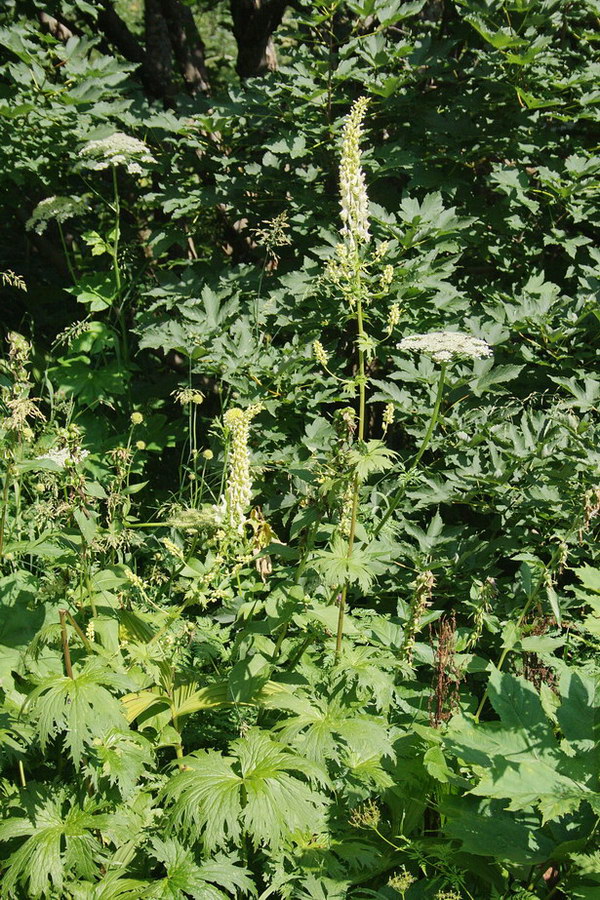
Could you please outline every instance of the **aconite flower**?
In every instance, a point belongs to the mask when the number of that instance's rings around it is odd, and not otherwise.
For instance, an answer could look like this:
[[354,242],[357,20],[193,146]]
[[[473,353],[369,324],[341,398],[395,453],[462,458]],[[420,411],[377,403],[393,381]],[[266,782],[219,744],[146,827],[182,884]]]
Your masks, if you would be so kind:
[[33,211],[31,216],[26,223],[27,230],[35,230],[37,234],[42,234],[50,221],[55,221],[61,224],[67,220],[84,214],[89,208],[87,202],[81,198],[73,196],[51,196],[39,202]]
[[341,231],[345,239],[353,246],[369,242],[370,238],[368,209],[369,203],[366,188],[365,176],[361,166],[361,158],[360,143],[363,132],[362,125],[368,102],[367,98],[361,97],[354,104],[346,120],[343,131],[340,170],[341,216],[343,224]]
[[246,511],[250,502],[252,493],[252,485],[250,475],[250,457],[248,443],[250,422],[262,408],[262,404],[255,404],[245,409],[237,408],[230,409],[224,414],[223,421],[231,436],[228,479],[225,496],[227,515],[230,526],[238,531],[242,531]]
[[100,170],[123,165],[129,174],[142,174],[146,165],[156,162],[145,143],[122,132],[117,132],[105,138],[90,141],[81,148],[79,155],[85,167],[92,170]]
[[427,334],[418,334],[405,337],[396,347],[401,350],[417,352],[429,356],[437,362],[444,363],[456,358],[467,358],[476,359],[489,357],[493,354],[491,347],[483,340],[461,332],[432,332]]

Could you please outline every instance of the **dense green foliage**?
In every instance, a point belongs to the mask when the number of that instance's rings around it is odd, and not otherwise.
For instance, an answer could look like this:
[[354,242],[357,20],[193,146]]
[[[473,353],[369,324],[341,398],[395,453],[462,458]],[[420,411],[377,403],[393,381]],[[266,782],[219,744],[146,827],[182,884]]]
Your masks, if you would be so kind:
[[[226,5],[190,2],[207,45],[213,92],[177,90],[153,100],[142,66],[125,58],[94,26],[104,4],[80,0],[47,4],[49,13],[77,24],[70,37],[44,32],[33,2],[9,0],[0,13],[2,367],[0,371],[0,895],[4,900],[269,897],[296,900],[531,900],[594,900],[600,896],[599,670],[600,564],[596,543],[600,496],[599,253],[595,242],[599,209],[597,0],[328,0],[294,3],[277,32],[279,70],[240,82],[234,71]],[[439,358],[397,346],[413,334],[457,331],[488,343],[494,352]],[[365,170],[370,236],[360,232],[361,170]],[[118,5],[134,36],[143,32],[136,4]],[[340,216],[340,158],[348,194]]]

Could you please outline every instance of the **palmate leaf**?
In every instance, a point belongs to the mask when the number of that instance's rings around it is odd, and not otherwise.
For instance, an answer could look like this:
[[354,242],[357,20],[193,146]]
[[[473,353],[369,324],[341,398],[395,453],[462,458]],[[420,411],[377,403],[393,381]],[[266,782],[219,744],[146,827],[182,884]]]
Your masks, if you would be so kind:
[[[173,819],[182,824],[186,831],[196,836],[202,835],[207,849],[223,846],[229,842],[238,843],[243,831],[247,831],[256,845],[276,843],[285,835],[297,830],[314,829],[324,810],[324,798],[309,782],[327,784],[327,777],[321,767],[300,756],[258,729],[252,729],[247,736],[232,743],[230,756],[223,756],[215,751],[199,751],[183,759],[184,770],[172,776],[165,789],[164,796],[173,803]],[[305,776],[308,780],[301,780],[294,772]]]
[[0,841],[8,841],[14,838],[27,838],[9,857],[2,881],[3,896],[12,897],[18,886],[27,886],[27,896],[33,898],[48,896],[52,889],[61,892],[66,874],[74,870],[84,877],[93,877],[102,858],[102,848],[96,836],[96,830],[102,826],[105,816],[95,814],[95,809],[85,810],[63,789],[39,802],[39,795],[28,794],[25,800],[26,815],[16,816],[0,824]]
[[151,743],[140,734],[127,730],[110,729],[102,738],[96,738],[93,743],[87,769],[96,788],[101,777],[107,778],[110,784],[117,785],[123,797],[129,797],[146,769],[151,769],[153,760]]
[[385,720],[358,712],[350,708],[336,697],[329,700],[322,698],[313,699],[298,697],[294,714],[277,726],[281,737],[287,742],[293,743],[304,756],[315,761],[325,758],[339,760],[346,750],[357,755],[359,759],[389,757],[393,757],[393,749],[389,740]]
[[26,704],[37,717],[41,746],[44,751],[50,737],[65,732],[65,742],[75,765],[79,765],[85,747],[112,728],[127,730],[127,725],[119,700],[111,694],[107,687],[126,689],[131,685],[126,677],[106,669],[98,659],[90,659],[73,678],[55,674],[47,678],[28,696]]
[[384,443],[378,440],[372,440],[365,443],[361,442],[354,445],[348,454],[350,463],[354,466],[355,473],[359,480],[364,481],[370,474],[379,473],[388,470],[393,466],[393,462],[397,454],[393,451],[386,447]]
[[192,852],[173,839],[167,838],[163,839],[155,838],[151,842],[153,857],[163,865],[166,871],[166,877],[154,882],[140,897],[163,898],[171,900],[183,900],[190,896],[198,900],[227,900],[228,895],[221,888],[232,893],[255,893],[254,886],[247,869],[238,866],[225,857],[214,856],[210,861],[199,865],[195,860]]
[[335,587],[340,585],[357,583],[363,591],[367,591],[372,583],[373,575],[370,558],[359,548],[355,546],[350,557],[348,555],[348,543],[340,536],[336,536],[329,550],[318,551],[313,558],[313,565],[328,586]]
[[524,679],[494,669],[490,677],[489,698],[502,721],[477,725],[472,721],[458,716],[451,720],[446,747],[451,753],[471,765],[478,780],[470,793],[484,797],[510,800],[507,809],[517,811],[536,804],[546,822],[577,809],[583,800],[595,806],[597,799],[598,776],[594,758],[598,749],[593,737],[595,733],[592,685],[580,673],[566,672],[561,680],[562,702],[556,713],[568,743],[572,739],[574,746],[561,745],[545,715],[540,700],[533,686]]

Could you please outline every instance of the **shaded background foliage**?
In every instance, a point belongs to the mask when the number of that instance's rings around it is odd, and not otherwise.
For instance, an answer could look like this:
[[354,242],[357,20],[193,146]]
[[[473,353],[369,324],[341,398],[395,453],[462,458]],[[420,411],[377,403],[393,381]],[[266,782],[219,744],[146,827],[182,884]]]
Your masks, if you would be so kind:
[[[337,240],[340,122],[360,94],[370,97],[365,163],[375,237],[390,242],[384,261],[394,267],[393,281],[368,309],[372,334],[382,337],[392,301],[403,308],[398,335],[459,326],[491,342],[495,363],[460,364],[450,376],[442,418],[421,476],[410,484],[392,526],[378,534],[369,557],[378,588],[372,594],[354,588],[355,645],[388,653],[399,648],[379,618],[405,625],[416,573],[435,573],[431,644],[419,643],[420,678],[405,687],[404,708],[427,729],[439,617],[451,615],[464,638],[484,580],[493,578],[494,600],[461,697],[473,713],[484,691],[483,669],[506,648],[518,648],[511,677],[523,673],[538,687],[561,675],[563,697],[577,692],[562,669],[576,656],[588,662],[598,633],[577,632],[582,597],[574,592],[575,568],[597,564],[593,530],[598,509],[598,171],[598,3],[593,0],[462,0],[283,3],[278,0],[186,3],[176,0],[39,3],[12,0],[2,10],[0,96],[3,216],[0,226],[0,268],[24,275],[28,291],[2,287],[2,327],[28,333],[34,339],[36,366],[99,456],[124,441],[131,409],[144,409],[146,515],[177,492],[190,432],[172,393],[184,384],[207,394],[194,423],[193,445],[219,448],[210,424],[226,404],[262,401],[256,494],[280,540],[289,543],[270,584],[280,589],[294,571],[293,541],[332,510],[313,488],[339,441],[331,421],[335,410],[351,402],[331,376],[315,368],[310,344],[319,338],[331,356],[330,370],[348,375],[353,338],[346,308],[321,278]],[[595,826],[590,806],[569,821],[575,804],[571,793],[549,827],[526,802],[512,814],[488,786],[475,797],[443,798],[448,833],[468,854],[495,857],[494,835],[505,828],[507,858],[514,867],[563,864],[569,839],[582,842]],[[368,437],[381,437],[383,404],[396,407],[387,443],[408,462],[424,434],[436,384],[434,366],[379,345],[369,366],[374,385]],[[111,262],[97,240],[111,229],[111,181],[105,172],[92,182],[78,164],[81,145],[117,130],[146,141],[157,161],[145,178],[118,175],[122,214],[119,262],[129,288],[121,311],[112,306]],[[64,226],[72,274],[55,224],[40,236],[24,227],[38,201],[53,194],[86,196],[90,213]],[[502,767],[480,735],[458,729],[445,750],[478,766]],[[375,532],[398,480],[395,471],[372,482],[364,506],[365,529]],[[520,681],[520,699],[561,775],[569,768],[526,686]],[[410,740],[393,773],[399,792],[423,774]],[[436,739],[426,732],[429,774],[443,786],[449,782]],[[509,883],[467,861],[491,897],[513,896]],[[236,730],[215,715],[215,745],[224,748]],[[334,896],[332,883],[321,889],[305,879],[294,896]],[[572,897],[594,897],[584,864]],[[517,726],[499,699],[493,708],[508,730]],[[327,645],[326,630],[316,641],[308,669]],[[567,723],[562,734],[568,742],[586,739]],[[522,633],[515,625],[526,602],[531,610]],[[425,813],[425,831],[438,829],[437,813]],[[251,643],[274,625],[267,613]],[[521,850],[525,832],[536,845],[529,855]],[[314,539],[324,547],[331,533],[324,526]],[[434,897],[418,884],[407,897]],[[339,857],[326,877],[341,878]],[[316,800],[302,796],[308,820]],[[217,462],[207,473],[218,491]]]

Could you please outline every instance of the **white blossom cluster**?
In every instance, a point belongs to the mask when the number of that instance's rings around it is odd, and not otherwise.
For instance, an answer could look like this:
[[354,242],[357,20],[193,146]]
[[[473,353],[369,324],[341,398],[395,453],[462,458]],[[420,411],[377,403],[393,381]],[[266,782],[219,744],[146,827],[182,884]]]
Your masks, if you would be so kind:
[[341,216],[343,224],[341,231],[345,239],[353,246],[363,243],[368,243],[370,239],[368,210],[369,204],[366,188],[365,176],[361,166],[360,142],[363,132],[362,125],[368,101],[366,97],[362,97],[355,102],[346,121],[343,133],[340,169]]
[[39,235],[44,232],[49,222],[54,220],[60,223],[85,213],[89,208],[87,202],[81,198],[73,196],[51,196],[39,202],[25,226],[29,230],[34,229]]
[[67,446],[62,448],[53,448],[35,458],[38,460],[48,460],[54,463],[61,468],[65,468],[68,463],[74,465],[80,462],[88,456],[89,452],[83,449],[78,451],[77,454],[73,454]]
[[492,356],[492,348],[483,340],[462,332],[432,332],[427,334],[418,334],[409,336],[403,339],[397,346],[400,350],[417,352],[429,356],[437,362],[446,362],[456,358],[464,358],[477,359]]
[[255,404],[245,409],[233,408],[224,413],[224,425],[231,431],[231,446],[229,460],[229,471],[225,497],[228,516],[230,526],[238,531],[242,531],[246,511],[251,499],[252,491],[252,485],[250,475],[250,457],[248,443],[250,421],[262,408],[261,404]]
[[156,162],[145,143],[122,132],[117,132],[112,135],[102,139],[89,141],[78,153],[85,167],[94,170],[100,170],[121,165],[125,167],[128,174],[142,174],[144,169],[141,165]]

